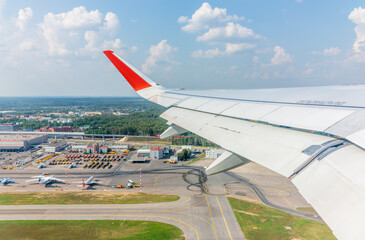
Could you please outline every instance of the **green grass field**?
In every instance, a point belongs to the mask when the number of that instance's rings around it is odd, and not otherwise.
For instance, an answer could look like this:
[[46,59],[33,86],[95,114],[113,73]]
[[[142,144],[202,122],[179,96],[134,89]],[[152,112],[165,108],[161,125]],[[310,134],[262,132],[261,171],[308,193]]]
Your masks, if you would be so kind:
[[189,162],[183,164],[184,166],[192,164],[200,160],[206,156],[206,154],[204,153],[202,154],[198,157],[194,159],[189,161]]
[[181,230],[175,226],[163,223],[147,221],[100,220],[83,220],[85,221],[76,220],[21,220],[15,221],[0,221],[0,235],[2,240],[41,240],[45,239],[49,240],[54,239],[76,240],[105,239],[117,239],[130,240],[134,239],[153,240],[180,240],[185,239]]
[[256,204],[230,197],[229,196],[228,200],[233,210],[237,220],[247,240],[264,240],[268,239],[273,240],[282,240],[286,239],[290,240],[295,239],[306,240],[329,240],[336,239],[327,225],[319,222],[291,215],[285,212],[265,206],[260,204]]
[[72,192],[57,192],[47,193],[44,192],[40,193],[0,193],[0,205],[30,205],[53,204],[134,204],[149,203],[168,202],[177,201],[180,197],[176,195],[161,195],[157,194],[135,193],[121,194],[109,192],[105,193],[94,193]]

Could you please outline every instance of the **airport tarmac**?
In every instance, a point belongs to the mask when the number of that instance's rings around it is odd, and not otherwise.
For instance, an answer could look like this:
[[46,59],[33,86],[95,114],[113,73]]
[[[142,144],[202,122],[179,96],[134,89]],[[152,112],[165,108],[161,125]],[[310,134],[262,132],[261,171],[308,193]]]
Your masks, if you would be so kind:
[[[254,186],[249,186],[250,182],[244,182],[245,178],[239,175],[223,173],[207,177],[200,166],[186,166],[164,163],[160,160],[152,160],[144,164],[134,164],[129,161],[122,161],[115,169],[101,171],[92,173],[96,178],[102,180],[103,184],[94,186],[86,191],[140,191],[147,193],[166,194],[175,194],[181,197],[180,201],[169,203],[126,205],[66,205],[48,206],[44,205],[32,206],[0,206],[0,219],[114,219],[159,221],[172,224],[182,229],[187,239],[245,239],[226,197],[230,195],[255,201],[263,201],[267,192],[260,189],[256,191]],[[66,169],[69,185],[57,183],[45,187],[38,184],[30,184],[25,182],[33,173],[27,173],[23,172],[20,176],[14,171],[10,177],[14,177],[17,183],[9,186],[0,186],[0,192],[5,190],[12,191],[68,191],[81,190],[71,181],[78,181],[82,178],[86,179],[91,173],[84,169]],[[129,179],[142,184],[142,188],[126,189],[112,189],[113,185],[126,185]],[[50,168],[38,169],[34,171],[47,171],[56,177],[65,178],[65,172]],[[302,214],[301,216],[312,218],[314,216]],[[274,207],[281,208],[274,203]],[[271,203],[269,198],[267,205]]]
[[[0,206],[0,220],[10,220],[21,219],[25,220],[38,219],[63,219],[67,220],[74,219],[114,219],[137,220],[148,220],[159,221],[172,224],[182,229],[187,239],[245,239],[242,233],[224,193],[224,188],[218,189],[216,186],[211,189],[206,181],[206,177],[200,169],[193,169],[182,167],[170,168],[143,173],[143,192],[177,194],[182,198],[176,202],[151,204],[125,205],[71,205],[5,206]],[[114,176],[108,185],[112,185],[131,178],[135,180],[139,175],[137,171],[130,174],[119,173]],[[141,191],[138,188],[121,191]]]

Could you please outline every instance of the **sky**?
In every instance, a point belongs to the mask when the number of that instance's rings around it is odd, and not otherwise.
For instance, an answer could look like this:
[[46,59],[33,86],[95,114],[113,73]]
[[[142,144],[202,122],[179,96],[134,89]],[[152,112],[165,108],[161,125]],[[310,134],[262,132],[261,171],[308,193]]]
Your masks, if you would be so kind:
[[103,50],[112,50],[158,83],[169,88],[202,89],[241,89],[291,87],[346,84],[365,84],[365,1],[313,0],[263,0],[259,1],[247,0],[206,1],[190,0],[179,1],[175,0],[104,0],[65,0],[61,1],[51,0],[0,0],[0,97],[15,96],[137,96],[132,89],[103,54]]

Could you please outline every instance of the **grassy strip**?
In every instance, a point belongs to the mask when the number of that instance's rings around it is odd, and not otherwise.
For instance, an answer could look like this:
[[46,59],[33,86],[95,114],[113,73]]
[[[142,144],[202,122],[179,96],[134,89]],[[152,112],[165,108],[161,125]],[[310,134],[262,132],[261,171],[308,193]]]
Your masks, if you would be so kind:
[[185,166],[192,164],[200,160],[206,156],[206,154],[204,153],[199,156],[199,157],[192,160],[188,162],[183,164]]
[[47,193],[41,192],[43,193],[4,193],[0,194],[0,205],[31,205],[54,204],[134,204],[149,203],[168,202],[177,201],[179,198],[179,196],[173,195],[162,195],[156,194],[136,193],[123,194],[113,193],[93,193],[71,192],[65,192]]
[[16,221],[0,221],[0,235],[2,240],[16,240],[25,239],[29,240],[52,239],[83,240],[81,239],[119,239],[128,240],[137,239],[152,240],[156,239],[163,240],[180,240],[184,239],[182,230],[172,225],[163,223],[147,221],[132,221],[110,220],[67,220],[18,220]]
[[271,238],[269,240],[296,239],[316,239],[321,240],[336,239],[327,225],[323,223],[294,216],[282,211],[265,206],[260,204],[256,204],[230,197],[228,199],[243,233],[248,240],[258,240]]

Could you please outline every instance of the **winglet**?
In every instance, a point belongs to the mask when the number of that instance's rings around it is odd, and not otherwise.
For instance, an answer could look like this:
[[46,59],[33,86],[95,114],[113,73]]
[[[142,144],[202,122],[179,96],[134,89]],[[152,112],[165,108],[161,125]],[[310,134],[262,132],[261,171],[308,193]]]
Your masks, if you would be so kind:
[[129,83],[134,89],[136,91],[151,87],[152,85],[156,84],[153,82],[128,63],[124,60],[117,56],[114,52],[110,50],[105,50],[104,53],[113,64]]

